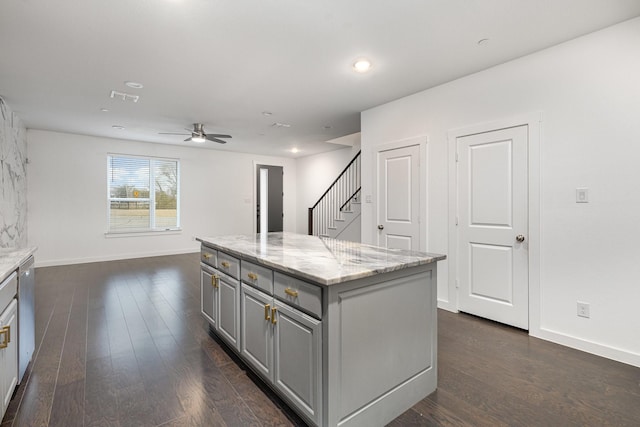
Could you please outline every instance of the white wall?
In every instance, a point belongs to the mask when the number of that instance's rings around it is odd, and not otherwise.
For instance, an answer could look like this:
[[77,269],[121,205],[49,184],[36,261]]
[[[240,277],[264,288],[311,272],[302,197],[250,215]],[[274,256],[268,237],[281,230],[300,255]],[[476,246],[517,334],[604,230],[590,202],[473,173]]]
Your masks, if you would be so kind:
[[312,207],[354,157],[359,148],[346,147],[341,149],[310,156],[298,158],[297,164],[297,233],[308,234],[308,208]]
[[[285,176],[296,176],[296,163],[294,159],[261,156],[239,153],[110,139],[45,131],[29,130],[27,134],[29,163],[28,216],[28,243],[39,247],[36,258],[38,266],[87,262],[198,251],[199,244],[192,237],[226,234],[250,234],[254,232],[254,162],[284,166]],[[148,236],[105,237],[107,222],[107,164],[106,159],[107,153],[156,156],[180,159],[181,175],[181,233]],[[292,179],[284,182],[284,231],[296,231],[296,181]]]
[[[447,132],[453,129],[538,112],[543,113],[540,165],[541,184],[540,301],[533,301],[540,313],[539,325],[531,325],[530,334],[640,366],[640,323],[638,309],[640,298],[640,226],[640,166],[640,23],[639,18],[367,111],[362,114],[363,190],[365,195],[373,193],[373,151],[377,144],[423,135],[429,136],[428,151],[428,250],[448,254],[448,169],[452,162],[447,156]],[[446,260],[439,267],[438,296],[444,301],[456,300],[454,279],[448,277]],[[363,204],[362,238],[366,243],[374,240],[375,204]],[[591,303],[591,319],[576,317],[576,300]],[[576,187],[589,187],[590,204],[575,204]]]

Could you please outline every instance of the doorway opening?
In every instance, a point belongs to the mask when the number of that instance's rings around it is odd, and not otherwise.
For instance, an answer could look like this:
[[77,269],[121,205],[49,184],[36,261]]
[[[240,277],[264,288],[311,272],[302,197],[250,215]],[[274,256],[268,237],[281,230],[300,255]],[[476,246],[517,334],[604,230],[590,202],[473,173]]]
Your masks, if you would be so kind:
[[256,175],[257,179],[256,186],[257,191],[256,204],[256,225],[258,234],[263,231],[270,232],[283,232],[283,166],[262,165],[258,164],[256,167]]

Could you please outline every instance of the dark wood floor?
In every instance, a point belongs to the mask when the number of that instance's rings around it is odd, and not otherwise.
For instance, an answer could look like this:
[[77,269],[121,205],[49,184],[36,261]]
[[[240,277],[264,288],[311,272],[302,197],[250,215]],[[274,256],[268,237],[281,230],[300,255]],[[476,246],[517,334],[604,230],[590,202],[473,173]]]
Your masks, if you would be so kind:
[[[18,389],[0,427],[11,426],[289,426],[302,424],[301,420],[276,397],[210,334],[199,313],[199,254],[44,268],[36,270],[36,355],[22,384]],[[640,369],[532,338],[524,332],[470,316],[440,311],[439,316],[439,353],[438,390],[393,421],[392,426],[640,426]]]

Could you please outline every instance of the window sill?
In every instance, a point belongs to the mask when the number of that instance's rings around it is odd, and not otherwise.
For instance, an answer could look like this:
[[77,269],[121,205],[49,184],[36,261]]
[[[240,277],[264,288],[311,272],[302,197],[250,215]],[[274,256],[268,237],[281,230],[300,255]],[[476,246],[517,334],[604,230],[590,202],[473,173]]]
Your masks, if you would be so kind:
[[182,228],[171,228],[173,229],[161,230],[151,230],[137,231],[115,232],[108,232],[104,233],[105,238],[134,237],[159,236],[172,235],[177,235],[182,233]]

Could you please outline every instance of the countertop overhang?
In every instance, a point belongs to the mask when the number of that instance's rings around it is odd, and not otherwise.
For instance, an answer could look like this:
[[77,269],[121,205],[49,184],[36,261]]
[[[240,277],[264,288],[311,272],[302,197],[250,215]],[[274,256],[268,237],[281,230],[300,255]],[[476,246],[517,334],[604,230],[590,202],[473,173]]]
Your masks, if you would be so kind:
[[31,247],[27,248],[22,248],[18,249],[14,248],[0,248],[0,281],[4,280],[7,277],[32,255],[34,254],[37,249],[36,247]]
[[321,285],[326,286],[398,270],[432,263],[445,259],[446,255],[396,249],[388,249],[365,244],[287,232],[276,232],[251,235],[232,235],[212,237],[199,237],[195,239],[207,246],[256,263],[301,277]]

